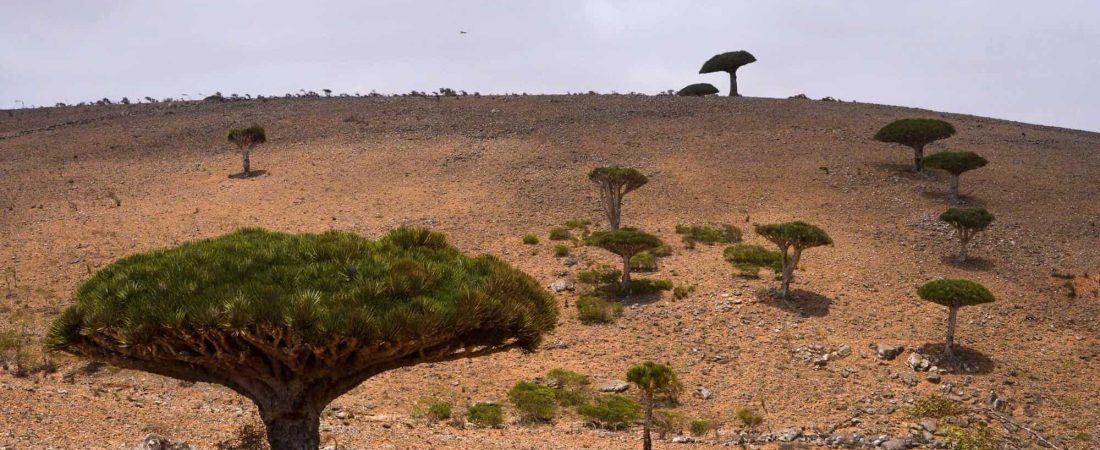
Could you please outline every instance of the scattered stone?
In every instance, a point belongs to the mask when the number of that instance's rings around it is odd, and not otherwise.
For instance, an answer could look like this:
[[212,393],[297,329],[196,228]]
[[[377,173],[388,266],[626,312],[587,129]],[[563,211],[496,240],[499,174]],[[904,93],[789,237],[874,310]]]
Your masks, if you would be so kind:
[[704,400],[708,400],[713,398],[713,392],[706,387],[699,385],[696,390],[696,396]]
[[898,438],[886,440],[879,445],[884,450],[905,450],[909,448],[909,441],[904,439]]
[[674,443],[686,444],[687,443],[693,443],[697,442],[695,438],[687,436],[674,436],[671,442]]
[[875,351],[878,358],[884,360],[892,360],[902,353],[904,349],[902,346],[880,344],[871,344],[870,348]]
[[619,393],[624,392],[629,389],[629,384],[623,381],[619,380],[611,380],[601,385],[598,389],[601,392],[610,392]]
[[899,378],[905,384],[911,387],[915,387],[920,383],[913,373],[906,372],[901,374]]
[[572,291],[575,289],[575,285],[567,280],[563,279],[558,279],[549,286],[552,291],[556,293],[559,293],[567,291]]
[[141,444],[134,449],[137,450],[196,450],[196,448],[186,443],[175,443],[164,437],[156,434],[151,433],[146,435]]
[[926,380],[931,383],[935,384],[940,383],[941,379],[940,373],[936,372],[931,372],[926,376]]
[[802,436],[802,430],[798,428],[792,428],[788,428],[779,433],[777,439],[782,442],[790,442],[795,440]]
[[910,355],[906,362],[907,366],[915,371],[920,372],[928,371],[933,365],[927,358],[920,354],[915,352],[910,354]]
[[575,257],[571,256],[567,256],[567,257],[563,259],[563,263],[566,267],[570,267],[574,266],[579,263],[578,262],[578,261]]

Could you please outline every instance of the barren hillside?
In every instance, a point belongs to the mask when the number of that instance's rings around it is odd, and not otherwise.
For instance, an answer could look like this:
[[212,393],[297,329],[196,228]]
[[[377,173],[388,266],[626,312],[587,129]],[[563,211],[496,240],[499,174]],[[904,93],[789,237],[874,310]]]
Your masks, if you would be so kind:
[[[1065,449],[1100,447],[1100,297],[1100,134],[913,109],[863,104],[796,100],[584,95],[459,98],[333,98],[61,108],[0,112],[0,322],[0,331],[26,330],[37,339],[90,272],[124,256],[254,226],[295,233],[347,229],[373,238],[402,223],[442,230],[464,252],[495,254],[547,284],[598,263],[615,263],[610,254],[596,248],[573,248],[579,264],[569,267],[553,255],[547,231],[577,217],[605,223],[587,170],[602,164],[638,167],[651,181],[625,199],[623,223],[657,234],[674,249],[651,277],[698,287],[688,299],[662,298],[630,306],[614,325],[586,326],[576,320],[575,293],[557,294],[563,310],[559,326],[535,354],[512,353],[392,371],[370,380],[332,404],[340,411],[322,422],[325,432],[349,448],[637,448],[639,431],[606,432],[587,427],[569,411],[551,425],[508,424],[502,431],[434,425],[409,417],[413,404],[426,397],[450,398],[458,408],[479,400],[505,401],[508,387],[559,366],[590,375],[596,383],[621,378],[629,366],[647,359],[671,363],[688,387],[678,408],[684,415],[719,421],[721,437],[683,448],[706,448],[730,441],[741,429],[733,410],[748,405],[765,415],[761,434],[788,428],[908,437],[907,402],[929,393],[949,394],[974,407],[985,407],[992,391],[1008,402],[1003,412]],[[0,448],[128,448],[152,431],[208,449],[256,417],[252,405],[227,389],[121,370],[82,371],[86,362],[55,354],[59,371],[22,377],[0,370]],[[765,244],[751,225],[791,220],[811,221],[829,232],[836,245],[807,251],[797,274],[793,307],[757,295],[773,281],[736,278],[719,245],[685,249],[673,229],[677,223],[728,222],[741,228],[748,243]],[[997,219],[976,241],[974,263],[958,266],[949,259],[957,249],[952,230],[936,218],[946,207],[947,175],[909,173],[912,150],[871,140],[878,127],[903,117],[938,117],[954,124],[959,134],[925,150],[972,149],[991,163],[962,177],[965,203],[986,207]],[[916,347],[943,342],[944,309],[916,298],[915,287],[938,276],[979,280],[997,296],[997,303],[962,309],[958,339],[977,363],[972,373],[948,373],[937,384],[906,367],[907,351],[895,360],[880,360],[868,346],[877,343]],[[226,129],[254,123],[265,126],[270,141],[253,152],[253,167],[267,173],[244,181],[226,176],[240,171],[239,154],[225,139]],[[816,367],[802,357],[815,346],[850,346],[853,355]],[[1024,431],[1009,435],[1018,449],[1037,445]],[[521,244],[527,232],[543,238],[537,246]],[[700,385],[713,394],[708,400],[694,394]]]

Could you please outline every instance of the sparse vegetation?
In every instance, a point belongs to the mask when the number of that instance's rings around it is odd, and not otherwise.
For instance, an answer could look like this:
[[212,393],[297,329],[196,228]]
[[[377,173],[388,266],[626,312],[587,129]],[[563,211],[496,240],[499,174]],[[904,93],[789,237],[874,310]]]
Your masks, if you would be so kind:
[[229,141],[238,147],[241,152],[243,167],[242,176],[246,178],[252,176],[250,164],[250,152],[258,145],[267,142],[266,132],[263,127],[256,125],[247,128],[230,130],[227,136]]
[[586,229],[592,224],[591,220],[587,219],[571,219],[566,222],[566,226],[570,229],[577,230],[581,230]]
[[956,402],[935,394],[930,394],[917,398],[909,408],[907,413],[916,418],[942,418],[959,414],[963,411],[962,405]]
[[743,407],[735,409],[735,415],[739,422],[746,428],[751,429],[756,427],[763,423],[764,418],[753,410],[750,408]]
[[740,276],[748,278],[756,278],[760,268],[769,268],[778,274],[783,272],[783,254],[777,251],[767,249],[760,246],[745,244],[736,244],[726,248],[723,253],[724,257],[735,268],[739,270]]
[[621,271],[604,266],[600,266],[587,270],[579,271],[577,274],[578,281],[588,284],[600,284],[615,283],[619,281],[622,275]]
[[590,386],[591,382],[588,376],[564,369],[560,368],[550,370],[547,376],[547,383],[556,390],[556,397],[560,404],[568,406],[578,406],[587,403],[591,397]]
[[476,403],[470,405],[467,410],[467,419],[472,423],[479,426],[489,428],[498,428],[502,426],[504,422],[502,409],[499,405],[490,403]]
[[538,245],[540,241],[537,235],[531,234],[527,234],[522,237],[523,244],[528,245]]
[[646,362],[629,368],[626,379],[638,387],[642,394],[642,403],[645,410],[645,417],[643,423],[643,450],[652,450],[651,430],[653,421],[654,396],[668,393],[674,395],[681,387],[675,372],[667,365],[650,362]]
[[594,399],[593,403],[583,405],[578,408],[578,412],[595,424],[601,427],[612,430],[622,429],[628,427],[640,418],[642,408],[640,404],[621,394],[603,394]]
[[676,233],[681,235],[683,243],[689,248],[693,248],[696,243],[712,244],[721,243],[736,243],[741,241],[742,237],[741,231],[733,225],[725,224],[718,226],[677,224],[675,229]]
[[696,285],[680,285],[674,287],[673,292],[673,298],[677,300],[685,299],[691,296],[694,292],[696,288]]
[[567,257],[570,253],[570,249],[567,245],[558,244],[553,247],[553,253],[555,257]]
[[991,429],[985,425],[979,424],[974,426],[965,428],[953,425],[946,426],[944,430],[945,440],[952,449],[957,450],[995,450],[999,447],[999,442]]
[[750,53],[743,50],[723,53],[714,56],[704,63],[699,72],[701,74],[720,72],[728,72],[730,79],[730,88],[729,97],[735,97],[739,96],[736,73],[739,68],[757,61],[755,57]]
[[941,279],[927,283],[919,288],[917,292],[920,298],[948,307],[949,313],[943,357],[950,360],[954,358],[954,337],[958,311],[961,307],[993,302],[995,300],[992,294],[982,285],[972,281],[960,279]]
[[956,260],[961,263],[968,261],[968,255],[969,245],[974,236],[988,227],[994,219],[993,215],[983,208],[950,208],[939,216],[939,219],[951,225],[955,230],[960,243],[960,249]]
[[946,151],[936,153],[929,156],[924,159],[924,165],[930,168],[944,170],[952,175],[949,193],[949,197],[952,203],[956,203],[960,200],[959,187],[959,183],[960,175],[968,171],[974,170],[988,165],[988,160],[973,152],[956,152]]
[[508,391],[508,397],[522,421],[527,422],[547,422],[553,419],[557,409],[557,401],[554,389],[540,384],[523,381],[519,381]]
[[[177,247],[127,257],[100,270],[76,292],[76,304],[63,312],[52,325],[45,344],[51,349],[188,381],[224,384],[255,402],[274,450],[318,447],[320,415],[330,401],[378,373],[400,367],[483,355],[515,348],[535,349],[543,333],[552,329],[557,321],[557,302],[533,279],[492,256],[469,258],[447,243],[443,235],[416,228],[397,228],[375,242],[344,231],[294,235],[248,228],[219,238],[190,242]],[[271,371],[257,371],[256,366],[272,367]],[[207,343],[196,350],[195,339]]]
[[690,431],[693,436],[700,437],[704,436],[714,429],[714,425],[711,421],[703,419],[697,419],[691,421],[689,427]]
[[648,182],[648,178],[635,169],[612,166],[596,168],[589,172],[588,178],[598,186],[602,206],[609,221],[609,225],[612,230],[618,230],[620,226],[623,197],[644,185]]
[[236,434],[229,439],[221,441],[215,444],[215,450],[270,450],[262,424],[245,423],[239,428]]
[[881,142],[901,144],[912,148],[914,152],[914,171],[920,173],[923,169],[923,155],[924,147],[933,142],[953,136],[956,132],[955,128],[949,123],[938,119],[901,119],[886,125],[875,134],[874,139]]
[[756,225],[755,232],[778,246],[782,255],[782,277],[780,295],[785,300],[789,295],[789,285],[793,278],[793,273],[799,262],[802,253],[805,249],[832,244],[832,239],[818,227],[799,221],[768,225]]
[[657,432],[659,439],[665,439],[668,434],[681,434],[685,427],[686,422],[683,416],[679,413],[675,411],[666,409],[653,410],[652,426],[653,430]]
[[554,241],[572,240],[572,235],[569,228],[560,227],[558,228],[554,228],[550,231],[549,235],[549,239]]
[[576,304],[578,311],[578,318],[584,325],[613,323],[622,313],[623,307],[621,303],[607,300],[595,295],[583,295],[577,299]]

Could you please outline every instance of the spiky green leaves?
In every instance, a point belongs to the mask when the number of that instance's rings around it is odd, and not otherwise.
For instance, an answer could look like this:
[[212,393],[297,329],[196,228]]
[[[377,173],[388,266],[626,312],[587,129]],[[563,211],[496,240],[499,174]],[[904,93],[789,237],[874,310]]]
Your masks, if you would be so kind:
[[788,248],[803,249],[833,244],[831,238],[821,229],[813,225],[800,221],[763,225],[755,225],[755,232],[772,242],[782,249]]
[[227,136],[228,140],[234,144],[239,148],[251,148],[255,146],[266,142],[266,134],[264,128],[258,125],[253,125],[249,127],[241,129],[233,129],[229,131]]
[[981,231],[988,227],[994,219],[993,215],[983,208],[950,208],[939,216],[940,220],[948,223],[957,228],[975,231]]
[[99,271],[76,292],[76,303],[55,320],[46,342],[53,350],[71,350],[74,343],[142,347],[171,331],[236,334],[259,328],[277,331],[286,338],[269,344],[275,346],[322,344],[351,337],[362,346],[383,348],[411,341],[457,341],[471,345],[493,345],[514,339],[533,346],[543,333],[553,328],[558,314],[552,298],[530,277],[491,256],[467,257],[448,244],[442,235],[421,229],[398,228],[376,242],[344,231],[294,235],[249,228],[217,238],[191,242],[177,247],[127,257]]
[[629,369],[626,376],[628,381],[638,386],[640,390],[647,392],[651,394],[656,393],[669,392],[678,389],[679,385],[677,376],[671,367],[667,365],[651,362],[647,362],[633,366]]
[[740,51],[728,52],[716,55],[705,62],[699,72],[701,74],[717,72],[734,72],[738,69],[743,66],[757,61],[755,57],[750,53],[741,49]]
[[901,119],[886,125],[875,134],[874,139],[881,142],[902,144],[911,147],[922,147],[932,142],[953,136],[956,132],[955,128],[949,123],[938,119]]
[[640,252],[657,248],[663,245],[662,241],[656,236],[631,228],[624,228],[616,230],[597,231],[591,234],[586,240],[587,245],[599,247],[623,257],[628,258]]
[[602,186],[613,186],[618,187],[618,191],[622,196],[644,185],[648,182],[648,178],[636,169],[616,166],[609,166],[595,168],[589,172],[588,177],[590,180]]
[[986,166],[989,161],[974,152],[960,152],[946,151],[933,154],[924,158],[924,165],[928,167],[943,170],[955,175],[959,175],[965,172]]
[[969,280],[959,279],[941,279],[927,283],[919,288],[917,292],[919,297],[925,300],[930,301],[949,307],[959,307],[994,302],[994,297],[990,291],[980,284]]
[[708,83],[695,83],[687,86],[678,91],[676,95],[681,96],[704,96],[716,94],[720,91],[713,85]]

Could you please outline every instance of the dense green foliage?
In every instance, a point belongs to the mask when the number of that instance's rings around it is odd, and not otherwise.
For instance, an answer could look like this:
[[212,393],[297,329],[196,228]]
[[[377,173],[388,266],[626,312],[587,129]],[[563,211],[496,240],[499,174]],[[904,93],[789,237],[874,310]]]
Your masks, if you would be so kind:
[[452,405],[448,402],[432,402],[427,409],[426,414],[429,420],[436,421],[446,420],[452,418]]
[[633,295],[643,295],[654,294],[663,291],[668,291],[673,289],[673,283],[667,279],[657,279],[644,278],[640,279],[634,279],[628,287],[621,284],[614,284],[607,286],[605,292],[611,294],[620,296]]
[[687,86],[678,91],[675,95],[682,96],[704,96],[716,94],[720,91],[713,85],[708,83],[695,83]]
[[642,251],[655,249],[663,245],[662,241],[655,236],[632,228],[624,228],[616,230],[608,230],[593,232],[586,240],[587,245],[599,247],[620,256],[628,258]]
[[802,249],[833,244],[831,238],[821,229],[813,225],[799,221],[776,224],[760,225],[755,226],[755,232],[782,248],[789,248]]
[[940,279],[925,284],[918,289],[918,296],[922,299],[950,307],[960,307],[993,302],[995,298],[990,291],[980,284],[969,280],[959,279]]
[[623,307],[621,303],[613,301],[609,301],[594,295],[583,295],[577,299],[576,304],[578,311],[578,319],[584,324],[600,324],[613,323],[622,313]]
[[983,208],[950,208],[939,216],[940,220],[948,223],[957,228],[961,228],[974,231],[981,231],[988,227],[994,219],[993,215]]
[[590,386],[591,382],[588,376],[561,368],[556,368],[549,371],[547,375],[547,384],[556,389],[556,398],[562,405],[573,406],[578,406],[587,403],[591,397]]
[[617,282],[622,275],[621,271],[603,266],[601,267],[597,267],[587,270],[579,271],[577,274],[577,278],[579,282],[590,284],[604,284]]
[[601,427],[608,429],[620,429],[628,427],[640,418],[642,410],[641,405],[628,397],[618,394],[605,394],[596,398],[593,403],[580,406],[577,410],[580,414]]
[[499,405],[488,403],[476,403],[469,406],[467,410],[467,418],[470,422],[482,427],[497,428],[501,426],[504,422],[502,409]]
[[670,366],[652,362],[646,362],[631,367],[627,372],[626,379],[637,386],[640,390],[653,394],[679,389],[679,384],[678,377]]
[[522,420],[528,422],[546,422],[552,420],[557,410],[557,403],[555,390],[547,386],[531,382],[519,381],[508,391],[508,397]]
[[682,235],[682,241],[690,248],[694,247],[695,243],[713,244],[720,243],[733,243],[740,242],[742,238],[741,230],[734,226],[729,224],[724,224],[720,226],[694,225],[677,224],[675,229],[676,233]]
[[881,142],[895,143],[911,147],[922,147],[932,142],[953,136],[956,132],[955,128],[949,123],[938,119],[910,119],[895,120],[882,128],[875,134],[874,139]]
[[750,53],[741,49],[740,51],[728,52],[719,54],[712,57],[704,63],[699,72],[701,74],[717,72],[733,72],[743,66],[757,61],[755,57]]
[[935,394],[930,394],[917,398],[909,408],[907,413],[916,418],[942,418],[959,414],[965,410],[959,403]]
[[624,195],[648,183],[648,178],[636,169],[616,166],[596,167],[589,172],[588,177],[591,181],[602,184],[608,184],[622,187],[620,192]]
[[690,432],[693,436],[700,437],[705,436],[709,432],[714,429],[715,426],[713,422],[707,420],[701,419],[691,420],[689,427]]
[[539,239],[537,235],[531,234],[527,234],[522,237],[523,244],[528,245],[536,245],[539,243]]
[[650,251],[643,251],[632,256],[629,261],[632,270],[643,272],[651,272],[657,270],[657,257]]
[[782,269],[783,258],[782,253],[759,246],[746,244],[736,244],[725,249],[723,253],[724,258],[740,271],[742,276],[749,277],[756,277],[757,271],[761,268],[769,268],[778,274]]
[[375,242],[344,231],[295,235],[248,228],[222,237],[187,243],[181,246],[127,257],[99,271],[76,292],[76,302],[54,322],[46,342],[52,350],[77,350],[84,345],[135,347],[153,344],[169,330],[220,330],[228,333],[247,332],[258,325],[284,329],[290,338],[281,345],[297,342],[323,344],[340,337],[357,338],[361,345],[379,347],[436,336],[451,336],[469,344],[495,344],[514,337],[533,347],[542,333],[553,328],[557,315],[555,302],[533,279],[491,256],[468,258],[447,243],[443,235],[420,229],[398,228]]
[[253,125],[247,128],[230,130],[227,135],[228,140],[240,148],[251,148],[258,144],[265,143],[267,139],[265,129],[258,125]]
[[954,175],[958,175],[968,171],[983,167],[988,164],[988,160],[973,152],[961,152],[945,151],[932,154],[924,158],[923,162],[926,167],[943,170]]

